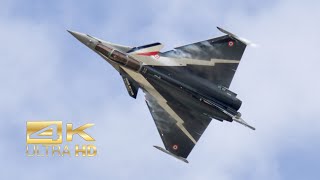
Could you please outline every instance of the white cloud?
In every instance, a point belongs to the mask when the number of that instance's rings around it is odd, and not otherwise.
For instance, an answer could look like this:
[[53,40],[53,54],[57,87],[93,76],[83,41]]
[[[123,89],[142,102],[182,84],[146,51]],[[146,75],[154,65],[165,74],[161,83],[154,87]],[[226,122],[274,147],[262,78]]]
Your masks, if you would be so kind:
[[[115,71],[98,57],[77,42],[65,32],[65,28],[75,24],[75,20],[95,12],[85,12],[73,9],[72,4],[66,3],[60,7],[66,17],[62,20],[62,24],[40,23],[27,18],[13,17],[5,13],[0,20],[0,36],[3,43],[0,45],[1,71],[1,118],[5,124],[9,124],[10,128],[0,127],[3,145],[16,148],[10,152],[0,148],[0,159],[9,170],[5,172],[4,177],[39,179],[46,175],[52,178],[61,176],[51,169],[57,168],[61,174],[79,178],[163,179],[167,178],[186,179],[282,179],[288,176],[281,171],[285,163],[295,163],[295,159],[282,163],[279,157],[283,153],[290,153],[295,149],[304,149],[313,147],[307,143],[315,143],[314,148],[320,147],[314,140],[320,137],[320,125],[317,116],[320,86],[317,79],[320,75],[317,67],[319,58],[317,51],[318,47],[320,24],[317,22],[319,3],[282,1],[258,10],[252,15],[246,5],[228,5],[206,1],[202,3],[171,1],[166,3],[158,2],[141,6],[151,12],[145,23],[139,23],[144,14],[135,8],[117,5],[128,13],[113,15],[111,19],[108,12],[102,13],[105,17],[100,28],[90,26],[88,31],[97,33],[92,35],[111,40],[132,43],[146,43],[158,40],[169,47],[200,40],[218,34],[215,25],[221,25],[227,29],[260,44],[260,48],[248,48],[231,87],[243,101],[241,112],[246,120],[257,127],[256,131],[251,131],[235,123],[221,123],[213,121],[190,156],[188,166],[152,148],[152,145],[162,145],[160,138],[145,104],[142,92],[135,101],[128,96],[121,79]],[[93,132],[97,140],[99,155],[92,159],[33,159],[24,157],[24,124],[29,118],[40,119],[52,118],[79,124],[90,122],[97,123]],[[250,8],[255,3],[248,1]],[[6,12],[12,5],[8,3]],[[86,17],[85,22],[89,21],[91,17]],[[86,172],[87,167],[93,172]],[[84,165],[84,161],[92,165]],[[19,133],[14,134],[13,129]]]

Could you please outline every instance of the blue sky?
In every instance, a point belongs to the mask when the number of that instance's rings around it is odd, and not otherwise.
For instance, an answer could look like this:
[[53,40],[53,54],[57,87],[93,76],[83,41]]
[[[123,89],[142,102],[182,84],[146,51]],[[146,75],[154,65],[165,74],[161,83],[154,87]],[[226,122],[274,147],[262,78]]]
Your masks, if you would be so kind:
[[[165,1],[42,1],[38,0],[30,1],[1,0],[0,5],[0,58],[1,102],[0,117],[2,124],[0,128],[1,141],[0,156],[1,178],[20,179],[50,179],[70,177],[76,179],[212,179],[319,179],[320,155],[320,121],[318,117],[320,97],[319,70],[320,11],[320,3],[315,1],[270,1],[266,2],[250,0],[238,1],[181,1],[177,0]],[[141,92],[136,100],[129,97],[118,73],[109,65],[67,33],[66,29],[84,32],[108,41],[131,46],[160,42],[165,45],[165,49],[221,35],[215,26],[221,26],[228,30],[259,44],[258,48],[248,47],[230,89],[238,94],[243,103],[241,110],[243,117],[258,129],[253,132],[234,123],[212,122],[189,157],[190,164],[184,164],[154,149],[151,145],[162,145],[162,143]],[[89,132],[97,140],[98,156],[91,158],[25,158],[25,123],[29,120],[60,120],[78,125],[91,122],[96,124]]]

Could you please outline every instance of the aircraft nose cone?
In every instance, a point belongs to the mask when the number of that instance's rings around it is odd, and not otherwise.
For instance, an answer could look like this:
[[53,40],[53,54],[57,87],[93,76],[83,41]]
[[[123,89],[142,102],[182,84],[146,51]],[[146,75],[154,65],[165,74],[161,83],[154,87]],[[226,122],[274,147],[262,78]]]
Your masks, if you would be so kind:
[[90,40],[88,36],[85,34],[69,30],[67,30],[68,32],[81,42],[86,45],[88,44]]
[[86,46],[93,50],[94,50],[94,49],[98,42],[96,39],[86,34],[80,33],[75,31],[67,30],[71,35],[72,35],[78,40]]
[[92,44],[92,39],[91,39],[85,34],[74,31],[67,30],[69,33],[85,45],[88,46],[91,44]]

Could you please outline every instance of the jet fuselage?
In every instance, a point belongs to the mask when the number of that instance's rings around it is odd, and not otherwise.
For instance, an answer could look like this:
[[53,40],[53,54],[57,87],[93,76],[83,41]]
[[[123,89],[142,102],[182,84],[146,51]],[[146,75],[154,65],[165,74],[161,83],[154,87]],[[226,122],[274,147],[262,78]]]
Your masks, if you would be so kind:
[[[205,84],[194,76],[186,74],[185,77],[190,82],[189,84],[183,83],[164,73],[157,71],[153,66],[143,65],[143,63],[136,59],[125,53],[102,44],[98,43],[94,49],[104,57],[124,67],[141,74],[147,79],[151,79],[155,81],[160,81],[168,85],[179,89],[195,99],[202,102],[202,106],[210,106],[210,107],[220,111],[225,111],[229,113],[233,116],[241,116],[237,111],[240,107],[242,102],[237,98],[236,99],[236,94],[225,88],[212,83],[208,84],[208,82]],[[222,112],[218,114],[215,110],[212,114],[210,111],[208,115],[213,117],[219,120],[223,120],[232,121],[232,117],[229,116]]]
[[218,27],[219,30],[226,35],[177,47],[169,51],[161,52],[163,46],[160,42],[134,47],[116,44],[99,39],[86,34],[73,31],[69,31],[73,36],[100,56],[116,69],[120,74],[123,80],[128,93],[132,98],[136,98],[139,89],[143,90],[146,103],[154,121],[165,148],[154,146],[158,149],[184,162],[188,162],[186,159],[208,126],[212,119],[222,121],[237,122],[255,131],[255,129],[243,120],[240,113],[238,111],[242,103],[236,96],[238,95],[228,89],[231,83],[247,45],[250,44],[248,41]]

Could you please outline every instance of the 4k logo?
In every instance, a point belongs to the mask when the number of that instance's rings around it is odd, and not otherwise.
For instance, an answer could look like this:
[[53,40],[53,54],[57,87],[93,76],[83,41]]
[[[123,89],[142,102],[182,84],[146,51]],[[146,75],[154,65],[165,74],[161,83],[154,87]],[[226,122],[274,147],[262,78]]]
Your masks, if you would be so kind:
[[[50,147],[52,150],[52,157],[57,152],[59,156],[63,156],[66,154],[70,156],[71,154],[68,144],[62,147],[58,144],[62,144],[64,138],[62,130],[63,129],[63,125],[62,121],[31,121],[27,123],[26,139],[27,143],[27,156],[45,156],[43,155],[38,155],[41,154],[41,148],[45,150],[46,157],[48,156]],[[79,127],[74,129],[72,124],[68,123],[66,125],[66,137],[65,135],[66,142],[72,142],[73,138],[73,135],[77,135],[76,134],[86,141],[94,141],[96,140],[84,131],[84,130],[93,126],[95,124],[85,124]],[[74,149],[75,149],[75,156],[79,156],[79,153],[82,153],[82,156],[95,156],[97,151],[95,146],[91,144],[89,145],[83,145],[81,146],[77,144]],[[33,145],[33,154],[29,154],[29,146]]]
[[[61,144],[62,142],[62,121],[45,121],[41,122],[27,122],[27,144]],[[66,140],[68,141],[72,141],[74,133],[75,134],[77,134],[85,140],[88,141],[95,141],[91,136],[84,132],[84,130],[94,125],[95,124],[86,124],[77,128],[73,130],[73,125],[68,123],[66,127],[67,127],[66,132]]]
[[27,122],[27,144],[61,144],[62,142],[62,121],[46,121],[42,122]]

